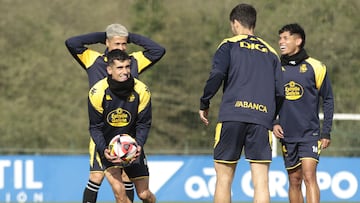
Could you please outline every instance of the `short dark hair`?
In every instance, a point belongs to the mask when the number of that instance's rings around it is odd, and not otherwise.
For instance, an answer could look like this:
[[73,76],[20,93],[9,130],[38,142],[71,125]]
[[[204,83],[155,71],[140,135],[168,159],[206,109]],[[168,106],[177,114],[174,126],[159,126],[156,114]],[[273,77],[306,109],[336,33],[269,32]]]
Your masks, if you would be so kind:
[[130,57],[126,52],[119,49],[115,49],[107,53],[107,61],[108,65],[112,65],[114,62],[114,60],[124,61],[130,59]]
[[253,29],[255,28],[256,24],[257,12],[255,8],[251,5],[243,3],[239,4],[233,8],[230,14],[230,21],[233,22],[236,20],[243,26],[246,28]]
[[283,26],[279,31],[279,35],[283,33],[284,32],[288,31],[290,34],[291,35],[295,34],[300,35],[300,36],[302,40],[302,44],[301,42],[300,48],[304,48],[305,44],[306,37],[304,29],[298,24],[296,23],[291,23],[293,24],[288,24]]

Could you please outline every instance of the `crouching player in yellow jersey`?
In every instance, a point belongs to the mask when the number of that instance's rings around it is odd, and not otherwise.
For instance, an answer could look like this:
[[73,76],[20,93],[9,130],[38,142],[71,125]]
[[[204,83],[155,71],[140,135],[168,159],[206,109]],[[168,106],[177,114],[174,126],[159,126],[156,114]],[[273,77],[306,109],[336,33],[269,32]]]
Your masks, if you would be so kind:
[[[89,91],[89,104],[90,134],[97,147],[95,148],[100,157],[105,169],[105,175],[112,187],[117,203],[130,201],[126,196],[121,174],[121,170],[124,170],[128,176],[135,185],[138,197],[144,202],[151,203],[155,203],[155,196],[149,189],[149,172],[145,155],[144,148],[150,129],[152,117],[151,108],[151,95],[149,90],[145,84],[130,75],[130,65],[131,59],[127,53],[118,49],[110,51],[107,55],[108,63],[107,70],[108,76],[95,84]],[[137,159],[128,165],[122,165],[121,159],[116,156],[111,156],[109,152],[108,146],[113,137],[120,134],[127,134],[135,138],[138,145]]]

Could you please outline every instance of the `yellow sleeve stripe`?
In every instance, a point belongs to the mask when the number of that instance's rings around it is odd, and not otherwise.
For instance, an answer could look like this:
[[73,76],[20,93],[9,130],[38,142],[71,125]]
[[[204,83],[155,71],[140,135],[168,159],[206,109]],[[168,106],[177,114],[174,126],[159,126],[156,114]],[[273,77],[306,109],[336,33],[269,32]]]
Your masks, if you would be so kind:
[[227,38],[222,41],[218,47],[218,48],[223,44],[229,42],[235,42],[239,41],[243,39],[245,39],[249,36],[247,35],[239,35],[229,38]]
[[[223,44],[227,42],[236,42],[241,40],[244,39],[248,38],[248,35],[239,35],[229,38],[227,38],[222,41],[218,47],[218,48]],[[275,49],[273,48],[266,42],[260,38],[258,37],[254,38],[258,40],[262,43],[274,54],[279,58],[279,57]]]
[[133,56],[137,61],[138,65],[138,73],[140,73],[148,66],[152,63],[149,59],[144,56],[143,52],[139,51],[138,52],[134,52],[129,55]]
[[134,90],[138,93],[140,98],[138,99],[140,100],[139,102],[138,113],[142,112],[147,106],[149,103],[151,98],[151,94],[148,88],[145,84],[140,81],[134,78],[135,82]]
[[103,110],[102,104],[105,93],[105,89],[108,87],[107,78],[105,78],[101,80],[92,87],[89,92],[89,100],[91,104],[99,113],[103,113],[104,109]]
[[86,69],[90,67],[101,54],[100,53],[93,50],[87,49],[87,50],[82,53],[83,54],[78,54],[78,58],[83,62],[86,68]]
[[320,89],[326,74],[326,66],[321,62],[311,57],[306,60],[312,67],[314,71],[315,75],[315,81],[316,87],[318,90]]
[[263,43],[270,51],[271,52],[277,56],[279,58],[278,54],[277,53],[274,48],[273,48],[266,42],[260,38],[256,38]]

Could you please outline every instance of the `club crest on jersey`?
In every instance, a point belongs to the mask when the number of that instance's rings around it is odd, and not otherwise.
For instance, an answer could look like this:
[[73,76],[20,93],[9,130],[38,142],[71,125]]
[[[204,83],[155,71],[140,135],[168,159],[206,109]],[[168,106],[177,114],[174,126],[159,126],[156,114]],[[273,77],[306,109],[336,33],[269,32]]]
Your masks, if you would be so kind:
[[133,102],[135,100],[135,96],[136,95],[132,94],[128,97],[128,102]]
[[112,126],[117,127],[122,127],[126,126],[130,123],[131,119],[131,114],[127,111],[121,108],[116,109],[108,113],[107,118],[107,123]]
[[302,64],[299,68],[299,72],[301,73],[305,73],[307,71],[307,67],[306,64]]
[[296,100],[301,98],[304,92],[303,87],[299,84],[293,81],[290,81],[290,82],[284,85],[285,89],[285,96],[287,100]]
[[109,96],[108,93],[105,97],[107,101],[108,99],[108,101],[112,100],[112,98],[110,94]]

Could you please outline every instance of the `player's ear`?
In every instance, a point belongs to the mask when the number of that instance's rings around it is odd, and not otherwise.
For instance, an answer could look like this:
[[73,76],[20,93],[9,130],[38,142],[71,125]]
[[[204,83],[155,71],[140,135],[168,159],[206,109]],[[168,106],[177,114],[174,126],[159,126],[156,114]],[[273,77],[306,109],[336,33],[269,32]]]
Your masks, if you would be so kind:
[[108,38],[107,37],[105,43],[106,47],[109,47],[110,43]]
[[109,64],[107,67],[107,73],[110,75],[112,75],[112,68]]
[[303,40],[302,39],[301,37],[297,37],[295,40],[296,46],[300,47],[300,45],[301,45]]
[[236,20],[234,20],[230,22],[232,31],[234,35],[238,35],[239,34],[238,30],[242,27],[240,22],[239,21],[235,19]]

